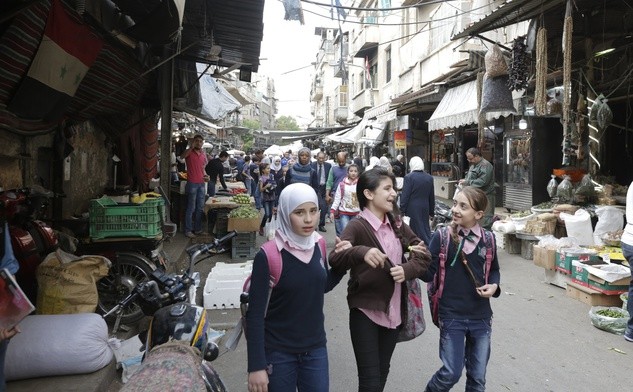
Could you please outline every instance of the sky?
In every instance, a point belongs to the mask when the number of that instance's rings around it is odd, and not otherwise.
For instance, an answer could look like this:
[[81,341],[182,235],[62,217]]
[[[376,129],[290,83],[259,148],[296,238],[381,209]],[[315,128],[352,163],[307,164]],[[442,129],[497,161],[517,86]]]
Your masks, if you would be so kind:
[[[276,96],[278,100],[278,116],[284,115],[294,117],[300,125],[304,126],[311,122],[313,118],[310,113],[309,95],[314,67],[309,64],[315,61],[320,42],[320,37],[314,34],[316,27],[326,27],[335,25],[327,18],[323,18],[306,11],[313,11],[322,15],[329,15],[329,11],[322,7],[310,4],[303,3],[305,24],[301,25],[299,21],[284,21],[285,10],[280,0],[266,0],[264,8],[264,29],[261,47],[259,73],[271,77],[275,80]],[[297,71],[284,74],[283,73],[304,67],[308,67]],[[328,0],[321,1],[328,4]]]

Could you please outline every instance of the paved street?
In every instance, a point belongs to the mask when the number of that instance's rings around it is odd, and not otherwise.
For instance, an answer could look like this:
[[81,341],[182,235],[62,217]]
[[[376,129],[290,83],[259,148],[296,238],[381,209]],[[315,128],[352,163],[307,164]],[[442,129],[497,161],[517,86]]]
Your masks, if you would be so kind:
[[[622,337],[598,330],[591,325],[588,313],[590,307],[566,296],[565,290],[545,283],[543,270],[517,255],[509,255],[502,250],[499,254],[502,272],[502,297],[493,300],[494,319],[492,356],[488,368],[487,386],[489,391],[615,391],[628,389],[633,383],[632,369],[633,343],[626,342]],[[440,365],[438,354],[438,330],[431,322],[427,312],[427,331],[420,337],[408,343],[401,343],[396,347],[386,391],[393,392],[421,391],[427,381]],[[348,332],[348,313],[344,280],[337,288],[326,296],[326,327],[330,360],[331,392],[357,391],[355,362]],[[236,351],[223,354],[214,364],[230,391],[246,391],[246,343],[242,341]],[[222,323],[236,321],[238,313],[234,311],[210,311],[212,319]],[[329,248],[334,243],[334,227],[328,223],[326,236]],[[453,390],[464,390],[463,378]]]

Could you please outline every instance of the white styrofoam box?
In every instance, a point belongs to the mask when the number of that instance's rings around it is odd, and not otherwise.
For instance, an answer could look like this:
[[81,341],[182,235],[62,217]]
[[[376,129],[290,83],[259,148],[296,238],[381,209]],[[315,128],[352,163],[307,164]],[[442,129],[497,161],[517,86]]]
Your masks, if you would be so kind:
[[205,284],[203,296],[204,308],[209,309],[215,309],[240,308],[240,297],[245,279],[249,276],[252,270],[252,260],[244,263],[225,263],[219,262],[211,271],[208,276]]

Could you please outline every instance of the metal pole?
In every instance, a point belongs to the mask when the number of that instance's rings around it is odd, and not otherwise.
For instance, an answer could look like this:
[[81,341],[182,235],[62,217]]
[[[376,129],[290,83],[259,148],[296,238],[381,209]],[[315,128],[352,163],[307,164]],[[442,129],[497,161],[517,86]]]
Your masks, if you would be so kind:
[[[172,132],[171,128],[172,120],[173,88],[173,58],[161,65],[160,79],[161,77],[161,128],[160,132],[161,138],[160,181],[161,187],[169,193],[171,180],[170,176],[171,154],[171,140]],[[163,58],[170,58],[173,51],[172,45],[165,45],[163,53]]]

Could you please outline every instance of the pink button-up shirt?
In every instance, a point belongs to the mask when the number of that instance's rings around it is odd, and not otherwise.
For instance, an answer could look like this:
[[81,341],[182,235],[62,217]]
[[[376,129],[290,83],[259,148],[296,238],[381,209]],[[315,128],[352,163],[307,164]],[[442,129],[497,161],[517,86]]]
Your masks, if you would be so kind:
[[[393,265],[400,265],[403,253],[400,241],[396,236],[386,215],[382,221],[369,210],[365,208],[359,215],[368,221],[372,227],[375,235],[384,251]],[[378,325],[388,328],[395,329],[401,324],[401,293],[402,287],[401,283],[395,283],[394,290],[386,313],[377,310],[361,309],[362,312],[366,314],[368,318]]]

